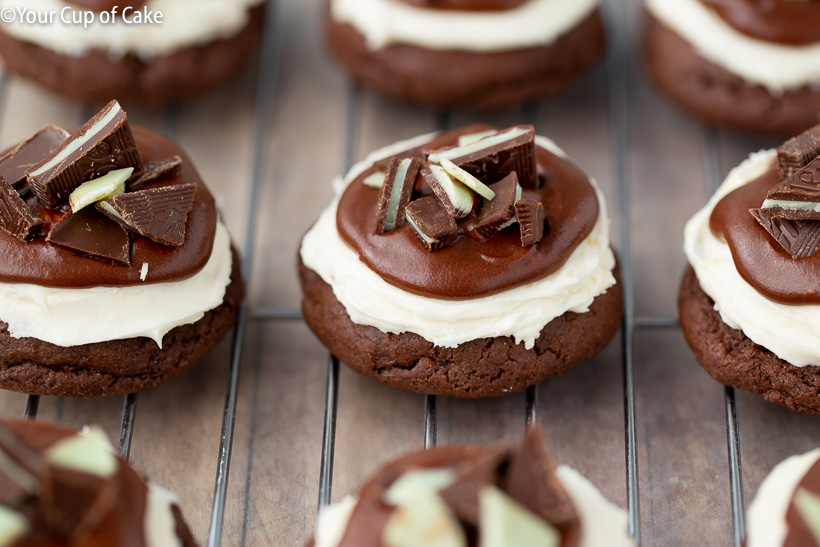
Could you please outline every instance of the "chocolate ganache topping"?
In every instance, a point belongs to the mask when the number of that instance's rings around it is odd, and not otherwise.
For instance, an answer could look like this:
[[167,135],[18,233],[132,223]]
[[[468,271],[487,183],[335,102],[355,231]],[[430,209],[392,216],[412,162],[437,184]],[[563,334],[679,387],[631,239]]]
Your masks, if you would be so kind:
[[816,516],[820,510],[820,461],[817,461],[800,481],[795,489],[786,514],[787,534],[782,547],[802,547],[816,545],[820,545],[820,538],[811,530],[816,526],[810,526],[809,522],[816,521]]
[[400,0],[404,3],[423,8],[458,11],[503,11],[517,8],[531,0]]
[[710,218],[710,229],[715,236],[726,241],[739,274],[758,292],[770,300],[786,304],[820,304],[820,205],[820,130],[819,125],[788,141],[778,148],[777,159],[763,175],[728,194],[717,204]]
[[[41,547],[80,545],[87,547],[121,546],[142,547],[148,545],[145,537],[148,487],[134,470],[113,454],[110,444],[99,429],[92,428],[82,435],[63,427],[39,422],[5,421],[0,423],[0,482],[0,517],[6,526],[17,530],[11,545],[18,547],[34,546]],[[171,505],[176,534],[183,546],[190,547],[196,545],[177,505]]]
[[705,5],[713,9],[720,17],[737,30],[742,33],[761,40],[788,45],[800,46],[820,42],[820,2],[813,0],[699,0]]
[[[470,446],[441,447],[408,455],[385,466],[363,487],[338,547],[372,547],[386,545],[385,536],[397,533],[404,539],[421,536],[441,539],[440,530],[449,528],[465,547],[477,547],[481,535],[490,535],[503,546],[510,539],[489,533],[489,529],[507,529],[514,522],[520,526],[517,531],[525,535],[531,533],[522,529],[520,517],[536,521],[535,528],[543,526],[551,530],[562,547],[574,547],[580,544],[582,532],[577,512],[563,486],[555,474],[556,467],[538,427],[533,427],[519,445],[500,449]],[[503,500],[497,511],[487,511],[487,489],[497,492]],[[529,536],[531,545],[544,545],[536,536]],[[419,505],[429,507],[431,512],[418,511]],[[486,544],[495,544],[485,537]]]
[[129,127],[125,114],[116,102],[112,102],[84,126],[71,134],[49,126],[0,157],[0,283],[25,283],[60,288],[117,287],[143,284],[143,265],[148,264],[151,283],[181,281],[198,273],[209,260],[215,236],[217,217],[214,200],[183,151],[168,139],[145,129]]
[[386,281],[413,294],[442,299],[466,299],[489,295],[541,279],[558,270],[592,231],[600,210],[596,193],[585,174],[571,162],[535,145],[532,126],[518,126],[498,132],[483,124],[441,134],[424,145],[378,162],[366,170],[348,186],[339,202],[336,225],[341,236],[367,266]]

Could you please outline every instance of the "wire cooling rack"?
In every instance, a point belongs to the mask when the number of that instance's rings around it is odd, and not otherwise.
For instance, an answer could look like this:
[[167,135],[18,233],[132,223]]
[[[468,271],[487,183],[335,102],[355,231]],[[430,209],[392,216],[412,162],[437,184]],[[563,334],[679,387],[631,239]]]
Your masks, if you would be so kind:
[[[604,7],[610,29],[606,69],[610,140],[612,146],[614,191],[612,197],[620,222],[616,231],[625,304],[621,335],[622,358],[626,501],[630,534],[640,543],[642,526],[638,434],[636,407],[635,337],[639,333],[679,329],[677,318],[660,316],[637,316],[630,225],[632,199],[628,180],[629,130],[629,73],[632,69],[630,36],[627,21],[630,13],[619,0],[604,0]],[[283,21],[280,3],[270,2],[265,36],[257,70],[252,168],[246,211],[242,268],[246,275],[254,271],[254,243],[257,233],[268,125],[273,117],[274,104],[281,84],[279,67],[283,54]],[[208,542],[213,547],[222,545],[227,502],[243,347],[250,322],[301,322],[299,310],[277,307],[251,307],[244,302],[240,307],[231,345],[214,484]],[[320,465],[317,497],[319,509],[330,502],[333,482],[340,383],[340,362],[331,354],[327,360],[326,383]],[[734,546],[742,546],[745,531],[742,469],[738,413],[734,389],[724,388],[724,400],[729,486]],[[345,171],[352,165],[360,115],[362,89],[350,83],[345,91],[343,163]],[[703,130],[703,171],[709,193],[713,192],[720,179],[718,133],[709,127]],[[118,449],[126,460],[130,455],[135,421],[137,417],[137,394],[124,396]],[[438,399],[434,396],[425,396],[420,430],[425,448],[436,446],[438,425]],[[534,423],[538,409],[538,385],[527,389],[523,416],[527,425]],[[26,419],[36,419],[40,401],[38,396],[28,396],[23,413]],[[450,112],[436,114],[436,122],[441,130],[450,126]],[[178,111],[171,109],[166,117],[171,121],[165,132],[173,135]],[[525,117],[535,120],[536,104],[525,108]],[[242,541],[244,546],[248,515],[247,505],[242,526]]]

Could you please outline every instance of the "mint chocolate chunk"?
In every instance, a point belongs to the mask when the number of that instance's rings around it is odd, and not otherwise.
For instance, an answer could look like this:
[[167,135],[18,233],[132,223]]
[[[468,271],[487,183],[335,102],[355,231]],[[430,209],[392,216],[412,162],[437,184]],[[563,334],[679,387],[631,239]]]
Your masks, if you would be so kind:
[[19,190],[26,182],[26,171],[47,157],[69,137],[69,133],[63,129],[52,125],[46,125],[30,137],[0,157],[0,176],[4,177],[10,184]]
[[69,216],[57,225],[53,227],[47,238],[48,243],[68,249],[83,255],[124,265],[130,265],[130,239],[128,233],[117,223],[100,213],[94,208],[87,207]]
[[99,201],[105,200],[115,195],[124,193],[126,182],[133,172],[133,168],[126,168],[109,172],[109,173],[93,180],[84,183],[74,190],[69,197],[69,203],[74,213],[83,208]]
[[4,178],[0,175],[0,228],[12,236],[22,241],[29,241],[39,233],[44,223],[42,219],[34,216],[25,201],[19,196],[18,191],[11,186]]
[[27,171],[28,183],[34,193],[46,207],[55,208],[65,202],[72,191],[85,182],[106,174],[113,170],[132,167],[138,170],[143,166],[137,146],[128,123],[126,113],[116,101],[112,101],[101,111],[77,130],[47,157]]
[[476,230],[483,238],[490,238],[498,232],[514,218],[515,212],[515,203],[520,196],[517,176],[514,171],[502,180],[490,186],[496,197],[491,200],[484,200],[476,224]]
[[805,258],[814,255],[820,248],[820,220],[794,220],[778,216],[769,209],[760,209],[750,209],[750,212],[758,222],[775,240],[784,249],[794,258]]
[[537,171],[536,161],[535,132],[531,125],[513,126],[493,136],[485,137],[470,145],[434,152],[429,155],[428,160],[434,163],[443,163],[442,160],[448,160],[486,183],[493,183],[501,180],[513,172],[517,173],[522,187],[537,189],[541,184]]
[[394,156],[388,164],[384,183],[381,188],[377,217],[376,234],[381,234],[401,227],[405,221],[405,210],[410,200],[421,165],[421,159],[417,157],[411,157],[400,159]]
[[134,190],[147,183],[178,174],[182,165],[182,158],[177,155],[160,161],[151,161],[144,164],[141,170],[134,173],[127,183],[129,189]]
[[545,214],[544,208],[541,202],[530,198],[520,200],[515,202],[515,208],[520,228],[522,246],[529,246],[539,243],[543,237],[544,233]]
[[461,219],[468,215],[472,210],[474,202],[473,194],[467,187],[451,177],[441,166],[435,165],[431,165],[422,169],[421,173],[424,180],[440,200],[450,216],[456,219]]
[[113,196],[97,208],[122,226],[163,245],[180,246],[185,242],[187,217],[192,208],[197,186],[195,182],[142,190]]
[[802,168],[770,190],[767,196],[767,200],[814,202],[820,202],[820,158],[815,158]]
[[781,179],[786,179],[791,177],[798,171],[807,165],[820,154],[820,125],[818,125],[787,141],[777,149],[778,168]]
[[444,248],[454,243],[458,235],[458,226],[437,197],[433,196],[426,196],[410,203],[406,209],[406,215],[407,221],[413,229],[418,238],[427,250],[433,252]]

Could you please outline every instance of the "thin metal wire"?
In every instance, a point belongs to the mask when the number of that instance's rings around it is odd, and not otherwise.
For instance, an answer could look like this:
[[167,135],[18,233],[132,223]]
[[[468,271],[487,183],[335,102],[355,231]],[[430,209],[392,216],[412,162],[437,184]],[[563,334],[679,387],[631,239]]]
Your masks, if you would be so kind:
[[526,427],[528,429],[534,425],[537,419],[538,396],[539,386],[538,384],[528,387],[526,394]]
[[260,307],[258,308],[251,309],[249,313],[249,319],[253,321],[297,321],[303,318],[300,310],[281,308]]
[[628,136],[628,107],[627,82],[629,67],[627,22],[621,1],[609,0],[605,5],[609,12],[610,20],[619,22],[613,28],[608,46],[607,71],[611,135],[610,139],[614,148],[617,204],[619,215],[619,238],[621,277],[624,301],[623,336],[623,365],[627,502],[629,521],[629,532],[640,544],[640,500],[638,474],[634,365],[634,308],[630,237],[629,230],[629,189],[627,180],[626,143]]
[[726,418],[726,427],[730,483],[731,500],[733,524],[734,547],[742,547],[745,537],[745,522],[742,477],[742,472],[739,423],[734,388],[726,386],[724,394]]
[[[266,142],[266,134],[269,122],[273,114],[274,98],[278,80],[282,32],[282,18],[279,13],[279,2],[268,1],[264,37],[257,69],[257,85],[255,103],[256,114],[253,164],[247,208],[242,265],[242,271],[247,280],[252,273],[256,225]],[[247,304],[243,301],[239,307],[236,327],[234,331],[218,456],[208,546],[215,547],[221,546],[235,422],[240,366],[248,317]]]
[[434,395],[425,395],[424,438],[424,445],[425,451],[435,447],[437,443],[437,397]]
[[328,360],[328,364],[324,420],[319,492],[318,506],[320,510],[331,502],[332,481],[335,451],[335,445],[338,399],[338,392],[339,360],[331,354]]
[[643,316],[638,316],[634,322],[636,328],[657,329],[670,329],[680,327],[678,317],[665,317]]
[[121,423],[121,429],[119,438],[118,449],[120,456],[127,461],[130,457],[131,446],[132,442],[134,420],[135,422],[137,394],[129,394],[124,397],[124,400]]
[[24,412],[24,419],[32,421],[36,419],[38,412],[40,400],[40,396],[36,395],[27,395],[26,402]]

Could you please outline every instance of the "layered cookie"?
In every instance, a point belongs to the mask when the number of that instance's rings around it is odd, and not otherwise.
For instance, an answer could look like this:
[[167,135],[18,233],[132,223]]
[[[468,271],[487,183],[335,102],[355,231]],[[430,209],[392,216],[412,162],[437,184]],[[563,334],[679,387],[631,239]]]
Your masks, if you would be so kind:
[[0,0],[0,9],[4,14],[0,27],[0,53],[7,68],[61,95],[86,103],[104,103],[114,96],[124,101],[155,106],[188,101],[205,94],[232,77],[251,59],[260,46],[264,23],[264,4],[263,0],[76,0],[29,0],[21,3],[14,0]]
[[412,102],[441,107],[492,107],[521,102],[557,92],[569,86],[599,61],[604,51],[604,31],[598,0],[577,0],[570,2],[559,0],[329,0],[327,36],[331,53],[355,79],[391,97]]
[[576,471],[567,466],[556,467],[539,431],[532,429],[518,446],[491,448],[473,446],[441,447],[405,456],[383,467],[363,487],[357,496],[350,496],[320,512],[315,535],[309,544],[316,547],[408,547],[422,545],[434,545],[444,547],[555,547],[630,546],[635,544],[628,534],[626,513],[605,499],[595,487]]
[[817,546],[820,542],[820,448],[808,453],[791,457],[778,464],[762,482],[753,501],[749,506],[747,520],[746,547]]
[[64,427],[44,423],[0,421],[0,545],[11,547],[89,546],[194,547],[196,543],[183,518],[175,496],[166,490],[143,479],[121,459],[116,456],[105,434],[97,427],[86,428],[79,433]]
[[372,154],[336,183],[337,196],[302,240],[300,274],[304,296],[302,306],[306,322],[327,348],[353,369],[388,384],[424,393],[475,398],[513,393],[565,371],[598,353],[612,339],[620,324],[622,300],[615,259],[609,243],[609,225],[604,198],[598,188],[552,141],[536,135],[532,126],[517,126],[502,130],[476,126],[396,143]]
[[0,156],[0,387],[32,394],[91,397],[141,391],[168,381],[200,362],[233,326],[244,291],[236,253],[232,249],[230,237],[216,210],[214,200],[189,159],[177,145],[156,133],[129,125],[125,111],[114,101],[73,133],[50,125]]
[[750,0],[646,0],[647,16],[644,43],[644,55],[648,74],[660,90],[686,110],[712,123],[752,131],[783,134],[795,134],[817,123],[820,112],[820,28],[820,4],[811,1],[769,0],[765,2]]
[[679,298],[681,327],[698,360],[713,377],[724,384],[756,393],[768,400],[802,412],[820,413],[820,278],[820,139],[820,125],[774,149],[752,155],[732,171],[706,206],[689,221],[685,228],[684,249],[691,266],[684,276]]

